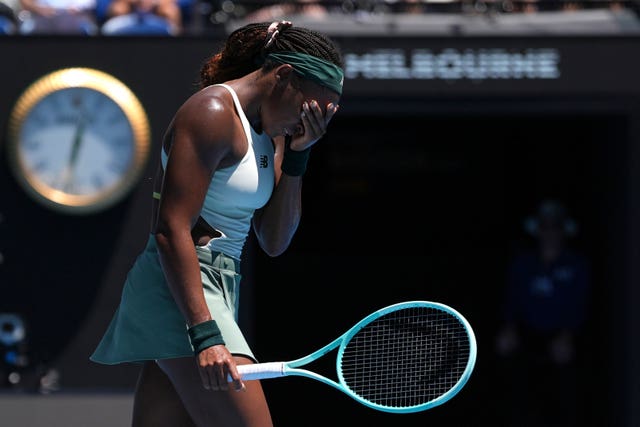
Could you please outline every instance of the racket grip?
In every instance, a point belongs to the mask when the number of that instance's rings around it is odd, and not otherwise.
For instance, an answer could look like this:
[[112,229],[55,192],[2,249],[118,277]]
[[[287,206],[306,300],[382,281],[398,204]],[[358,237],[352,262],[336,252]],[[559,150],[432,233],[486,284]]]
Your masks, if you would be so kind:
[[[271,362],[267,363],[262,363],[242,365],[238,365],[237,368],[242,377],[243,380],[256,380],[263,379],[280,377],[284,376],[284,362]],[[227,379],[230,383],[232,380],[230,374]]]

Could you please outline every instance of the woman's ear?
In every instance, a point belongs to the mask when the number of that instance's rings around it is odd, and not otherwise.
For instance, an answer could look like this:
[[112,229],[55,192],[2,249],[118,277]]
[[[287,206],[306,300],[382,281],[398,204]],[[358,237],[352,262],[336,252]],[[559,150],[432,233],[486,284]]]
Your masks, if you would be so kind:
[[286,85],[292,77],[294,73],[292,65],[286,64],[282,64],[277,67],[274,74],[276,79],[276,83]]

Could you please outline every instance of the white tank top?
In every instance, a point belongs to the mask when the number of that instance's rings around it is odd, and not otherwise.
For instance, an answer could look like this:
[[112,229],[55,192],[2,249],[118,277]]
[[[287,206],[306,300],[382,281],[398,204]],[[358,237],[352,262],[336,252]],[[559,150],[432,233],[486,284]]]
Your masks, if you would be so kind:
[[[237,113],[243,125],[248,144],[247,152],[239,163],[229,167],[216,170],[209,186],[201,213],[202,218],[211,226],[223,235],[209,241],[206,246],[213,251],[220,252],[239,260],[251,226],[251,220],[255,210],[264,206],[271,196],[275,181],[273,164],[274,160],[274,149],[272,141],[268,135],[256,133],[251,127],[234,90],[225,84],[216,85],[225,87],[232,95]],[[167,157],[166,153],[162,149],[162,164],[166,168]]]

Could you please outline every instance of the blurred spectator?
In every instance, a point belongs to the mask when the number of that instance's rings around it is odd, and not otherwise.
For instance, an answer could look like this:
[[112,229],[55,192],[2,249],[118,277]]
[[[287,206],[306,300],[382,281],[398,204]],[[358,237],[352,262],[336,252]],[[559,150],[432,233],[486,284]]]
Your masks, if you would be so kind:
[[[398,13],[413,14],[421,14],[427,12],[427,2],[420,0],[401,0],[403,1],[397,2],[399,7],[397,11]],[[395,2],[391,2],[392,4]]]
[[98,27],[95,15],[96,0],[20,0],[21,10],[19,14],[20,20],[19,32],[26,35],[33,34],[65,34],[94,35],[98,33]]
[[525,221],[525,229],[537,240],[537,247],[515,256],[509,269],[506,298],[504,308],[504,324],[498,334],[496,344],[498,355],[503,358],[501,366],[510,382],[507,386],[505,407],[512,412],[511,425],[524,426],[577,426],[578,400],[578,372],[580,352],[578,351],[582,328],[586,320],[588,297],[590,286],[590,267],[586,258],[569,247],[566,240],[577,233],[576,224],[568,215],[563,205],[555,201],[545,201],[539,207],[537,214]]
[[129,32],[152,33],[161,32],[164,25],[167,32],[172,35],[179,35],[182,31],[182,12],[177,0],[112,0],[109,4],[106,14],[107,20],[103,26],[109,27],[110,25],[114,27],[118,26],[120,32],[125,31],[125,28],[130,28]]
[[315,0],[297,0],[272,4],[257,9],[247,14],[244,18],[246,21],[263,22],[279,20],[296,15],[303,15],[308,18],[317,19],[323,19],[327,16],[328,12],[327,8],[319,1]]
[[104,17],[105,21],[102,26],[103,34],[155,34],[178,35],[183,32],[183,20],[181,8],[177,0],[112,0],[107,4]]
[[0,0],[0,35],[12,34],[16,32],[18,26],[17,15],[20,5],[18,0]]

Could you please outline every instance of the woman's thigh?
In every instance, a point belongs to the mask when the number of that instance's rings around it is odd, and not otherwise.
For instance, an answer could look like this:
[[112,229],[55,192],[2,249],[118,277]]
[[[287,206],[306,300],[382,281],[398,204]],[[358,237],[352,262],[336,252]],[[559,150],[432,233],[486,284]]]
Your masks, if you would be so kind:
[[134,400],[132,427],[196,427],[185,408],[180,397],[168,377],[154,361],[144,363],[137,383]]
[[[245,381],[245,391],[237,391],[230,387],[228,391],[216,391],[208,390],[203,387],[194,357],[160,360],[157,363],[170,379],[191,417],[195,422],[197,426],[252,427],[272,427],[273,425],[264,393],[259,381]],[[240,364],[253,363],[249,359],[242,357],[236,357],[236,362]]]

